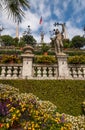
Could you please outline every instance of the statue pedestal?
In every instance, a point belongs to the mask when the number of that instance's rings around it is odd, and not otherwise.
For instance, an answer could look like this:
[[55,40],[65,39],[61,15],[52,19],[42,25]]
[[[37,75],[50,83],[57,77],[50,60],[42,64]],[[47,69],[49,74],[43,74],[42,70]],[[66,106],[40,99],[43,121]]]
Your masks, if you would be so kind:
[[22,78],[25,79],[33,77],[32,76],[32,63],[34,55],[32,54],[22,54],[23,60],[22,74]]
[[32,53],[33,49],[31,46],[27,46],[23,48],[24,54],[21,55],[23,59],[23,63],[22,72],[22,78],[25,79],[32,78],[33,77],[32,73],[33,75],[32,68],[33,60],[34,54]]
[[69,70],[67,62],[67,57],[69,56],[63,53],[59,53],[57,54],[58,66],[58,78],[61,79],[65,79],[70,78]]

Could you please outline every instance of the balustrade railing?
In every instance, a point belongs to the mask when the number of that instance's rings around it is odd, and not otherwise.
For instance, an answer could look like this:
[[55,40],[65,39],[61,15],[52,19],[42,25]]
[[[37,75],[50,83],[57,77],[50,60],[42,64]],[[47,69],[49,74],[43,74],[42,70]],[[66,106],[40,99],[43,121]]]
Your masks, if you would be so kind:
[[21,78],[22,74],[21,76],[22,68],[22,64],[0,64],[0,79],[12,79],[13,78],[14,79]]
[[80,65],[76,64],[78,65],[69,65],[69,70],[71,78],[75,79],[79,78],[77,79],[85,79],[85,65]]
[[38,64],[34,64],[33,67],[33,77],[37,78],[41,78],[45,79],[50,78],[48,79],[52,78],[50,79],[56,79],[58,76],[58,66],[56,65],[44,65]]
[[[37,64],[33,64],[33,70],[32,79],[58,79],[58,74],[59,76],[58,71],[58,65],[56,64],[57,65],[53,65]],[[22,78],[22,64],[0,64],[0,79],[17,79]],[[68,65],[69,69],[70,77],[73,79],[85,79],[85,65]]]

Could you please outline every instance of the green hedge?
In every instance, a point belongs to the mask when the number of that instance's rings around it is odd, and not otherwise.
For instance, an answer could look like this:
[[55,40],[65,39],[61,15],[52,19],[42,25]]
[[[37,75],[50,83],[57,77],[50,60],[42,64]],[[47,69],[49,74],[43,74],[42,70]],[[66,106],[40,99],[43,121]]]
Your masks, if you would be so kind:
[[22,51],[21,50],[17,50],[13,49],[15,50],[9,49],[11,50],[6,49],[4,50],[0,50],[0,55],[5,54],[11,55],[15,54],[20,55],[22,54]]
[[85,51],[63,51],[70,56],[72,56],[79,55],[77,56],[84,55],[85,57]]
[[[53,64],[57,63],[57,58],[55,58],[55,56],[46,55],[43,55],[39,56],[35,56],[34,61],[34,63],[39,63],[43,64],[41,63],[46,64],[44,63],[49,64]],[[68,63],[71,64],[85,64],[85,56],[81,55],[80,56],[76,55],[74,56],[69,56],[68,59]]]
[[35,63],[48,64],[55,64],[57,61],[55,57],[54,56],[46,55],[43,55],[39,56],[35,56],[34,61]]
[[14,55],[2,55],[0,58],[0,63],[4,64],[9,63],[21,63],[21,57]]
[[68,57],[68,63],[71,64],[85,64],[85,56],[81,55],[80,56],[76,55],[77,56],[72,56]]
[[73,115],[78,115],[82,114],[82,110],[81,105],[82,103],[85,99],[85,82],[83,79],[82,81],[76,80],[0,80],[0,83],[8,84],[15,87],[20,89],[21,93],[22,92],[32,93],[37,96],[43,100],[48,100],[50,101],[56,105],[59,112],[62,113],[62,112]]

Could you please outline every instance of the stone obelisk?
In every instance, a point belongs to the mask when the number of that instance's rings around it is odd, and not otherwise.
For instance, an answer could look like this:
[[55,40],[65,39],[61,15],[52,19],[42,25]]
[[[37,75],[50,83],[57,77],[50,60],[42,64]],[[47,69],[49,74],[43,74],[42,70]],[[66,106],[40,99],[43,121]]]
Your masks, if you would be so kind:
[[19,22],[18,20],[16,27],[16,38],[19,38]]

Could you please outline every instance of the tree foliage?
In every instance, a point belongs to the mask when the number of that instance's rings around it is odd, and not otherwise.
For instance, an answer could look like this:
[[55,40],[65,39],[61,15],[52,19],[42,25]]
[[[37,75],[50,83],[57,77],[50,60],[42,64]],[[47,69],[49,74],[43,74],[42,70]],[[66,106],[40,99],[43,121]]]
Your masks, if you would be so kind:
[[72,39],[72,47],[77,48],[83,47],[85,44],[85,38],[80,36],[74,36]]
[[69,48],[70,44],[70,40],[68,39],[63,39],[63,42],[64,48]]
[[9,46],[13,45],[14,40],[13,39],[10,35],[4,35],[2,36],[1,37],[1,38],[5,46]]
[[46,52],[51,48],[45,43],[43,43],[41,47],[41,51],[42,53]]
[[31,35],[26,35],[28,34],[24,35],[23,36],[20,40],[20,42],[23,42],[28,45],[35,46],[36,42],[35,38]]
[[24,32],[23,35],[23,37],[21,37],[20,42],[23,43],[27,44],[28,45],[35,46],[36,42],[36,41],[32,34],[31,35],[31,30],[29,24],[27,28]]

